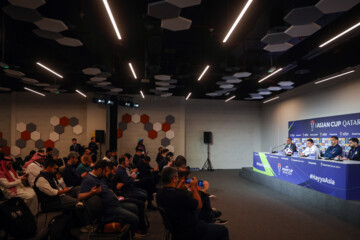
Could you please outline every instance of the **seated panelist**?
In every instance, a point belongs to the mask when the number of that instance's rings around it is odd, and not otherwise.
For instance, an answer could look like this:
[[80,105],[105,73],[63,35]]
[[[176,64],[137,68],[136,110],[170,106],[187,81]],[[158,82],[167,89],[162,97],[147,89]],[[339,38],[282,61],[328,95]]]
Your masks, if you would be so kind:
[[310,138],[308,139],[307,140],[306,146],[307,144],[307,146],[305,150],[300,155],[300,156],[307,157],[311,154],[314,154],[315,155],[315,159],[319,159],[320,157],[320,151],[318,147],[314,145],[314,141]]
[[286,155],[291,155],[295,152],[297,152],[297,149],[295,144],[291,142],[293,141],[292,140],[289,136],[286,140],[286,144],[284,148],[284,153],[285,151]]
[[329,146],[325,152],[324,157],[327,158],[332,159],[342,155],[342,148],[339,146],[338,141],[338,137],[336,136],[332,136],[331,139],[331,146]]

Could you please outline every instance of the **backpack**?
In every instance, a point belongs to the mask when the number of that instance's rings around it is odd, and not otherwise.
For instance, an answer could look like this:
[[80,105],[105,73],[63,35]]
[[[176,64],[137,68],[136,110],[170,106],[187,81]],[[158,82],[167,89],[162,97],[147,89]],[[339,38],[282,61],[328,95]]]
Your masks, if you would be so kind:
[[3,227],[5,231],[16,239],[21,239],[33,237],[36,234],[37,228],[35,219],[30,210],[23,200],[22,198],[14,197],[0,204],[0,223]]
[[50,222],[48,227],[49,233],[49,239],[52,240],[68,240],[79,239],[71,234],[72,225],[71,216],[63,213],[63,214],[54,217]]

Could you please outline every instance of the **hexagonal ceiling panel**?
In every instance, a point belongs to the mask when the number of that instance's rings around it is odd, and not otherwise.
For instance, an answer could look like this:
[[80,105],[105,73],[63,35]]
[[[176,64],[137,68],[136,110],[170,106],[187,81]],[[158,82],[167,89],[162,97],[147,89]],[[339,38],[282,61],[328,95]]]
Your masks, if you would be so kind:
[[168,147],[166,146],[170,145],[170,139],[169,139],[165,137],[165,139],[164,137],[161,141],[161,145],[165,147]]
[[153,124],[150,122],[148,122],[144,124],[144,128],[146,131],[150,131],[153,130]]
[[148,15],[155,18],[162,19],[174,18],[179,16],[182,9],[169,3],[164,1],[159,1],[157,2],[156,2],[148,4]]
[[264,50],[271,52],[280,52],[285,51],[291,48],[292,46],[293,48],[293,45],[289,43],[285,42],[286,43],[278,44],[269,44],[264,47]]
[[192,23],[192,20],[184,18],[179,16],[179,17],[167,19],[162,20],[161,23],[161,27],[168,30],[173,31],[177,31],[188,30],[190,27]]
[[63,134],[64,132],[64,126],[60,124],[58,124],[58,125],[54,127],[54,131],[59,134]]
[[283,32],[276,32],[272,33],[269,33],[264,36],[261,40],[263,42],[269,44],[278,44],[286,42],[292,38],[292,37],[287,34]]
[[139,114],[136,114],[132,115],[132,122],[135,123],[139,123],[140,121],[140,115]]
[[35,9],[45,4],[45,0],[8,0],[12,5],[25,8],[34,9]]
[[270,91],[280,91],[281,89],[281,87],[273,86],[272,86],[267,89]]
[[51,132],[50,134],[50,138],[49,136],[50,140],[52,140],[54,142],[58,141],[60,138],[59,134],[55,132]]
[[232,75],[235,77],[238,78],[245,78],[251,76],[252,73],[248,72],[238,72]]
[[50,124],[53,126],[55,126],[59,124],[60,120],[57,116],[54,116],[50,118]]
[[82,70],[83,73],[87,75],[96,75],[102,72],[100,70],[99,68],[86,68]]
[[26,124],[22,122],[20,122],[16,124],[16,129],[18,132],[22,132],[26,130]]
[[79,124],[79,120],[75,117],[71,117],[69,120],[69,125],[73,127]]
[[172,139],[176,136],[175,135],[174,131],[170,130],[166,132],[166,138],[171,139]]
[[290,11],[284,18],[284,21],[287,22],[292,25],[300,25],[309,24],[318,20],[321,16],[322,18],[323,14],[319,9],[314,6],[306,6],[308,7],[295,8]]
[[22,76],[21,81],[28,84],[35,84],[39,83],[39,81],[35,79],[24,77],[23,78]]
[[294,25],[289,27],[285,32],[289,35],[293,37],[296,37],[309,36],[321,29],[321,28],[322,27],[315,23],[309,23],[311,24],[299,25]]
[[39,28],[39,29],[54,32],[60,32],[68,30],[68,28],[62,21],[54,19],[47,18],[43,18],[33,23]]
[[44,141],[40,139],[38,140],[36,140],[35,143],[35,147],[39,149],[45,148],[44,147]]
[[360,3],[360,0],[321,0],[314,6],[316,7],[322,12],[325,14],[329,14],[338,12],[342,12],[347,11],[359,3]]
[[166,81],[166,80],[170,80],[171,78],[171,76],[169,75],[156,75],[153,77],[157,80]]
[[73,131],[76,135],[80,135],[83,131],[83,129],[81,125],[75,125],[77,126],[73,127]]
[[26,130],[30,132],[31,132],[35,131],[37,127],[36,126],[34,123],[28,123],[26,127]]
[[166,147],[170,152],[174,152],[174,147],[175,146],[169,145]]
[[21,139],[19,139],[15,141],[15,145],[20,148],[24,148],[26,145],[26,141],[25,140],[20,138]]
[[173,95],[173,93],[164,93],[159,96],[163,97],[169,97]]
[[10,69],[5,69],[4,72],[8,75],[12,77],[19,78],[24,77],[25,75],[25,74],[19,71]]
[[39,140],[41,136],[39,132],[37,131],[35,131],[31,133],[31,139],[35,141]]
[[61,33],[48,31],[39,29],[34,29],[33,32],[35,34],[39,37],[47,39],[55,40],[61,38],[63,38],[63,35]]
[[123,131],[127,129],[127,123],[123,122],[121,122],[118,124],[119,130]]
[[83,43],[79,40],[74,38],[64,37],[62,38],[56,39],[56,40],[59,44],[72,47],[76,47],[83,46]]
[[23,21],[33,23],[42,19],[42,17],[38,11],[31,9],[10,5],[3,7],[3,11],[12,18],[19,21]]
[[290,86],[294,85],[294,82],[288,81],[282,81],[278,83],[278,85],[283,86]]
[[19,155],[21,151],[19,147],[15,146],[12,146],[11,149],[11,155],[16,156],[18,156]]
[[171,115],[167,115],[169,116],[165,116],[167,117],[165,118],[167,123],[172,124],[176,123],[175,122],[175,117]]
[[193,6],[201,4],[201,0],[166,0],[166,2],[168,2],[180,8],[184,8]]
[[161,131],[162,127],[162,124],[158,122],[157,122],[153,124],[153,129],[158,132]]

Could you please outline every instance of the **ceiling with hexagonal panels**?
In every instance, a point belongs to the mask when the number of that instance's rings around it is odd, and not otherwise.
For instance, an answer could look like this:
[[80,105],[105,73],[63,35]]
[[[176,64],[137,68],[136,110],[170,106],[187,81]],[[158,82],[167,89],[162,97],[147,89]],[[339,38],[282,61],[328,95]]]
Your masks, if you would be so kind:
[[[3,66],[9,67],[0,71],[1,78],[0,91],[24,91],[24,86],[49,94],[60,94],[64,92],[73,92],[77,89],[109,95],[119,95],[138,94],[141,89],[145,95],[155,95],[163,97],[180,96],[185,97],[192,91],[191,98],[216,99],[226,99],[231,95],[236,96],[235,100],[262,100],[262,96],[255,95],[258,89],[266,88],[270,91],[269,97],[318,79],[360,64],[360,59],[352,51],[357,48],[360,37],[359,31],[353,31],[326,48],[318,48],[320,43],[330,38],[333,34],[353,25],[358,17],[360,10],[360,0],[311,0],[307,1],[291,0],[254,1],[226,43],[221,42],[247,0],[202,1],[190,0],[108,1],[121,34],[121,40],[117,39],[105,11],[102,1],[65,0],[59,1],[31,0],[6,0],[0,2],[1,11],[4,21]],[[62,75],[61,81],[37,66],[36,61],[42,61]],[[282,68],[281,72],[261,83],[257,82],[275,68]],[[275,88],[282,81],[291,81],[295,85]],[[207,64],[209,68],[201,81],[196,81]],[[69,119],[56,124],[76,126],[74,122]],[[129,67],[131,61],[137,76],[135,80]],[[136,116],[131,122],[141,122],[141,116]]]

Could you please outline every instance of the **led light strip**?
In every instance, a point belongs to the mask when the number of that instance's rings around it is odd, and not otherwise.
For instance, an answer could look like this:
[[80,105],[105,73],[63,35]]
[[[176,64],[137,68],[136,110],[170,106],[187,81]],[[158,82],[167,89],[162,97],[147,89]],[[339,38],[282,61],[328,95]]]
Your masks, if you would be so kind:
[[129,62],[129,66],[135,79],[137,79],[137,77],[133,68],[132,64],[130,63]]
[[45,94],[38,92],[34,90],[30,89],[26,87],[23,88],[28,91],[29,91],[42,96],[45,96]]
[[39,62],[37,62],[35,63],[48,71],[52,73],[60,78],[63,78],[63,76],[57,73],[44,65]]
[[351,31],[360,26],[360,22],[358,22],[358,23],[347,29],[341,33],[337,35],[329,40],[325,42],[318,46],[320,47],[320,48],[330,43],[340,37]]
[[198,79],[199,82],[204,75],[208,69],[209,67],[209,66],[208,64]]
[[111,10],[109,5],[107,1],[108,0],[103,0],[103,2],[108,14],[111,21],[114,29],[116,33],[118,39],[120,40],[122,39],[116,23]]
[[355,70],[351,70],[351,71],[346,72],[335,76],[324,79],[319,81],[315,82],[315,84],[318,84],[329,80],[343,76],[351,73],[355,72]]
[[142,97],[142,98],[146,98],[145,97],[142,91],[140,91],[140,93]]
[[267,100],[263,102],[264,104],[271,101],[275,100],[279,98],[279,96],[275,97],[271,99]]
[[227,102],[235,98],[237,96],[233,96],[231,97],[224,101]]
[[80,91],[76,89],[75,91],[81,95],[86,98],[87,96],[83,93]]
[[236,27],[243,16],[253,1],[254,0],[248,0],[248,1],[242,10],[232,26],[224,39],[223,42],[224,44],[227,41],[233,31]]
[[192,93],[191,92],[187,95],[186,100],[188,100],[189,99]]
[[282,70],[284,68],[281,68],[279,69],[265,77],[258,81],[259,83],[269,78]]

